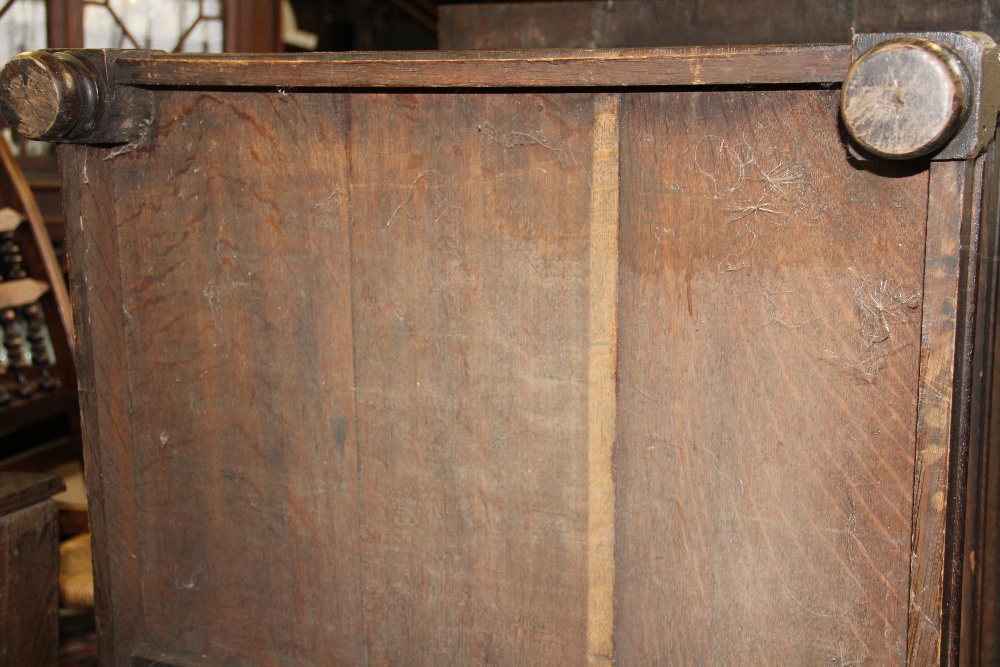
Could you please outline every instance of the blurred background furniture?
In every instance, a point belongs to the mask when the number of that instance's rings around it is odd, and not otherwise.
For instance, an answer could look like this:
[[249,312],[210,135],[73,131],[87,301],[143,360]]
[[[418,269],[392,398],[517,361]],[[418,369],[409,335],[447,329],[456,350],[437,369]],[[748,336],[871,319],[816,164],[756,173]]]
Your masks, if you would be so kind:
[[50,497],[63,488],[62,479],[52,476],[0,472],[0,663],[6,667],[52,667],[56,664],[59,612],[59,592],[58,585],[59,563],[57,507]]

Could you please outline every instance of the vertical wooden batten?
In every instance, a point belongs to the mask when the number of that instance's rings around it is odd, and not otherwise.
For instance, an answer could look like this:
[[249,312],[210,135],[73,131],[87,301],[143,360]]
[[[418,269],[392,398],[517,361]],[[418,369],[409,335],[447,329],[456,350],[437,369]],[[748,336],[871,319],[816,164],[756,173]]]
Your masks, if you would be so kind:
[[958,463],[952,458],[964,456],[968,443],[968,422],[971,349],[964,337],[969,326],[965,318],[975,316],[966,306],[967,290],[974,290],[976,262],[968,260],[978,252],[978,229],[972,229],[976,193],[981,192],[982,164],[974,161],[932,162],[928,206],[921,342],[920,386],[917,412],[909,623],[908,636],[908,664],[914,667],[944,660],[947,625],[952,624],[945,600],[948,511],[957,490],[950,488],[951,467]]
[[588,575],[587,656],[589,665],[611,665],[613,652],[614,550],[615,496],[613,472],[613,454],[615,437],[617,330],[619,191],[619,119],[620,99],[617,94],[606,94],[595,97],[595,122],[591,180],[589,342],[588,428]]
[[108,557],[95,559],[95,620],[97,625],[100,655],[109,665],[125,664],[136,637],[141,631],[140,590],[128,584],[137,580],[140,550],[134,506],[137,497],[132,424],[128,416],[132,410],[126,330],[122,307],[124,300],[120,268],[121,260],[116,216],[114,212],[115,188],[106,150],[90,147],[74,150],[62,145],[58,149],[64,188],[70,280],[76,331],[80,337],[76,346],[84,462],[88,472],[89,515],[95,553],[105,553]]

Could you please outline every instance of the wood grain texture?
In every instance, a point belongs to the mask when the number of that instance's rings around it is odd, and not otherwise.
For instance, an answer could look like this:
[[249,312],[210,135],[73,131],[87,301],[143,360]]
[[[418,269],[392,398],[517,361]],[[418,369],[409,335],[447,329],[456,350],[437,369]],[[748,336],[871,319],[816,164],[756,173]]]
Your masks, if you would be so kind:
[[970,104],[972,88],[968,73],[958,56],[942,45],[930,39],[901,38],[884,42],[868,50],[855,61],[843,84],[841,118],[851,137],[870,153],[892,159],[906,159],[928,154],[945,144],[955,133]]
[[0,516],[0,663],[7,667],[55,667],[57,660],[59,607],[58,602],[58,526],[56,505],[50,499]]
[[[474,664],[487,661],[578,664],[589,651],[610,655],[612,505],[610,455],[613,422],[616,151],[614,97],[558,94],[416,96],[175,92],[161,94],[156,143],[83,168],[85,154],[69,153],[67,163],[84,195],[96,177],[114,183],[113,211],[87,210],[112,224],[122,284],[100,286],[121,301],[116,320],[96,321],[85,307],[86,333],[124,352],[118,415],[132,431],[128,443],[89,433],[103,474],[90,493],[106,518],[95,527],[95,550],[109,593],[131,617],[106,616],[104,633],[117,644],[110,665],[126,664],[126,656],[164,654],[186,663],[251,660],[256,664]],[[74,230],[75,256],[100,273],[84,229]],[[131,480],[117,478],[116,462],[129,461]],[[89,397],[88,414],[111,408]],[[89,270],[79,277],[84,288],[95,281]],[[303,154],[302,143],[327,149]],[[87,290],[90,309],[102,302]]]
[[617,339],[619,196],[619,123],[620,101],[618,95],[595,96],[595,115],[593,161],[590,192],[590,271],[588,402],[588,569],[587,656],[589,665],[611,665],[613,652],[614,530],[615,496],[613,470],[613,455],[615,435]]
[[[992,478],[991,463],[996,457],[991,435],[997,426],[994,406],[997,368],[995,343],[997,326],[998,286],[1000,271],[998,264],[1000,236],[996,225],[986,224],[981,226],[975,332],[974,368],[970,417],[970,423],[964,540],[954,545],[952,557],[959,554],[963,562],[961,617],[959,631],[959,665],[992,665],[996,660],[989,650],[996,621],[993,600],[995,595],[988,583],[995,574],[995,538],[988,530],[996,514],[995,483]],[[1000,182],[997,146],[994,141],[984,158],[980,220],[996,220]],[[960,513],[956,512],[955,519],[960,519]]]
[[[176,88],[155,79],[156,123],[142,142],[120,149],[62,148],[80,340],[91,491],[102,647],[112,667],[148,660],[192,665],[669,664],[934,664],[957,618],[960,503],[942,437],[963,443],[961,409],[968,401],[970,331],[958,325],[975,302],[965,263],[979,189],[945,178],[955,166],[861,164],[849,158],[838,126],[836,89],[623,90],[541,89],[436,91],[466,66],[424,55],[393,63],[396,74],[416,86],[423,62],[445,74],[415,90],[196,89],[200,78],[258,65],[260,86],[300,62],[306,86],[378,79],[388,60],[356,60],[366,79],[336,79],[353,68],[329,59],[170,59],[195,65]],[[481,54],[463,61],[494,85],[565,63],[549,53],[493,62]],[[723,59],[734,50],[663,52],[692,83],[691,53]],[[753,51],[753,61],[763,68],[776,51]],[[135,68],[168,60],[129,57]]]
[[[131,369],[135,498],[127,499],[142,533],[134,537],[141,554],[133,586],[142,585],[142,601],[130,608],[143,616],[145,644],[185,654],[266,665],[296,664],[299,660],[361,665],[366,660],[358,531],[358,451],[355,434],[347,216],[346,116],[341,99],[327,95],[227,95],[192,93],[165,96],[160,107],[156,152],[129,152],[112,161],[118,192],[113,216],[119,225],[122,273],[126,280],[122,303]],[[160,174],[173,173],[165,185]]]
[[[898,664],[905,660],[913,455],[927,172],[905,168],[876,174],[851,166],[836,135],[836,91],[771,92],[626,93],[622,103],[621,241],[618,394],[615,651],[619,664]],[[643,155],[685,155],[648,170]]]
[[492,663],[581,664],[587,647],[588,521],[589,234],[594,116],[593,98],[584,94],[544,95],[525,91],[516,95],[355,95],[351,97],[352,177],[352,261],[361,478],[366,627],[372,664],[485,664]]
[[968,253],[976,251],[968,245],[976,192],[975,180],[982,177],[982,165],[972,161],[932,163],[928,203],[920,377],[914,481],[914,496],[907,664],[913,666],[946,661],[947,653],[942,654],[942,642],[954,621],[948,617],[946,608],[952,598],[946,592],[946,539],[949,503],[955,503],[949,483],[956,448],[967,446],[968,430],[968,382],[971,371],[964,357],[970,352],[964,338],[969,313],[965,303]]
[[118,236],[118,222],[114,212],[115,186],[107,150],[84,147],[58,146],[67,224],[67,251],[77,337],[77,361],[84,463],[86,469],[99,472],[87,476],[89,515],[95,559],[95,614],[101,659],[111,665],[125,665],[141,626],[141,582],[138,572],[141,537],[136,509],[137,500],[131,415],[131,399]]
[[146,86],[255,86],[289,88],[333,87],[418,88],[457,87],[574,87],[771,84],[776,83],[828,83],[841,81],[851,62],[850,45],[805,46],[732,47],[589,51],[477,52],[458,54],[441,52],[357,53],[252,56],[244,55],[165,55],[146,57],[123,55],[116,56],[113,75],[115,83]]

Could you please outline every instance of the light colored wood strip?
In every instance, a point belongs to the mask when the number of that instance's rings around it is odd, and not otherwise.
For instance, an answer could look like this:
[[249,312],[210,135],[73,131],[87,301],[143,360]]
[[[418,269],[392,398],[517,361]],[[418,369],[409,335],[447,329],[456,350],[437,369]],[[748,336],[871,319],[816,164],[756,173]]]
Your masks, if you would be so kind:
[[931,163],[927,225],[921,342],[920,380],[917,418],[910,573],[910,593],[907,652],[907,665],[913,667],[941,663],[942,615],[950,459],[953,447],[953,421],[963,406],[956,404],[955,387],[959,308],[963,278],[961,274],[963,225],[968,224],[973,213],[974,180],[982,175],[973,162],[954,161]]
[[614,567],[614,506],[613,451],[615,434],[616,394],[615,381],[618,262],[619,170],[619,97],[615,95],[600,95],[595,97],[595,123],[591,196],[590,247],[590,273],[588,435],[589,493],[588,508],[588,598],[587,633],[588,665],[610,665],[612,655]]

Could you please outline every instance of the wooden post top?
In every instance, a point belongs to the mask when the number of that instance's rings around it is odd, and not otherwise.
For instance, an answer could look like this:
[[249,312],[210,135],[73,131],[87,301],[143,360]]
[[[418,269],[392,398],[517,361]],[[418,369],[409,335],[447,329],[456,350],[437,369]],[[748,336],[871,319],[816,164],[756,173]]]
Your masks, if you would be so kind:
[[968,111],[972,90],[971,76],[960,57],[947,46],[933,40],[918,38],[899,38],[884,42],[865,52],[852,66],[843,85],[842,119],[852,137],[866,150],[876,155],[892,159],[904,159],[925,155],[940,147],[952,137]]
[[97,108],[97,90],[94,74],[84,62],[67,53],[39,51],[15,56],[0,73],[0,110],[16,132],[28,138],[40,140],[57,140],[74,135],[74,129],[81,125],[76,134],[84,134],[95,119]]

